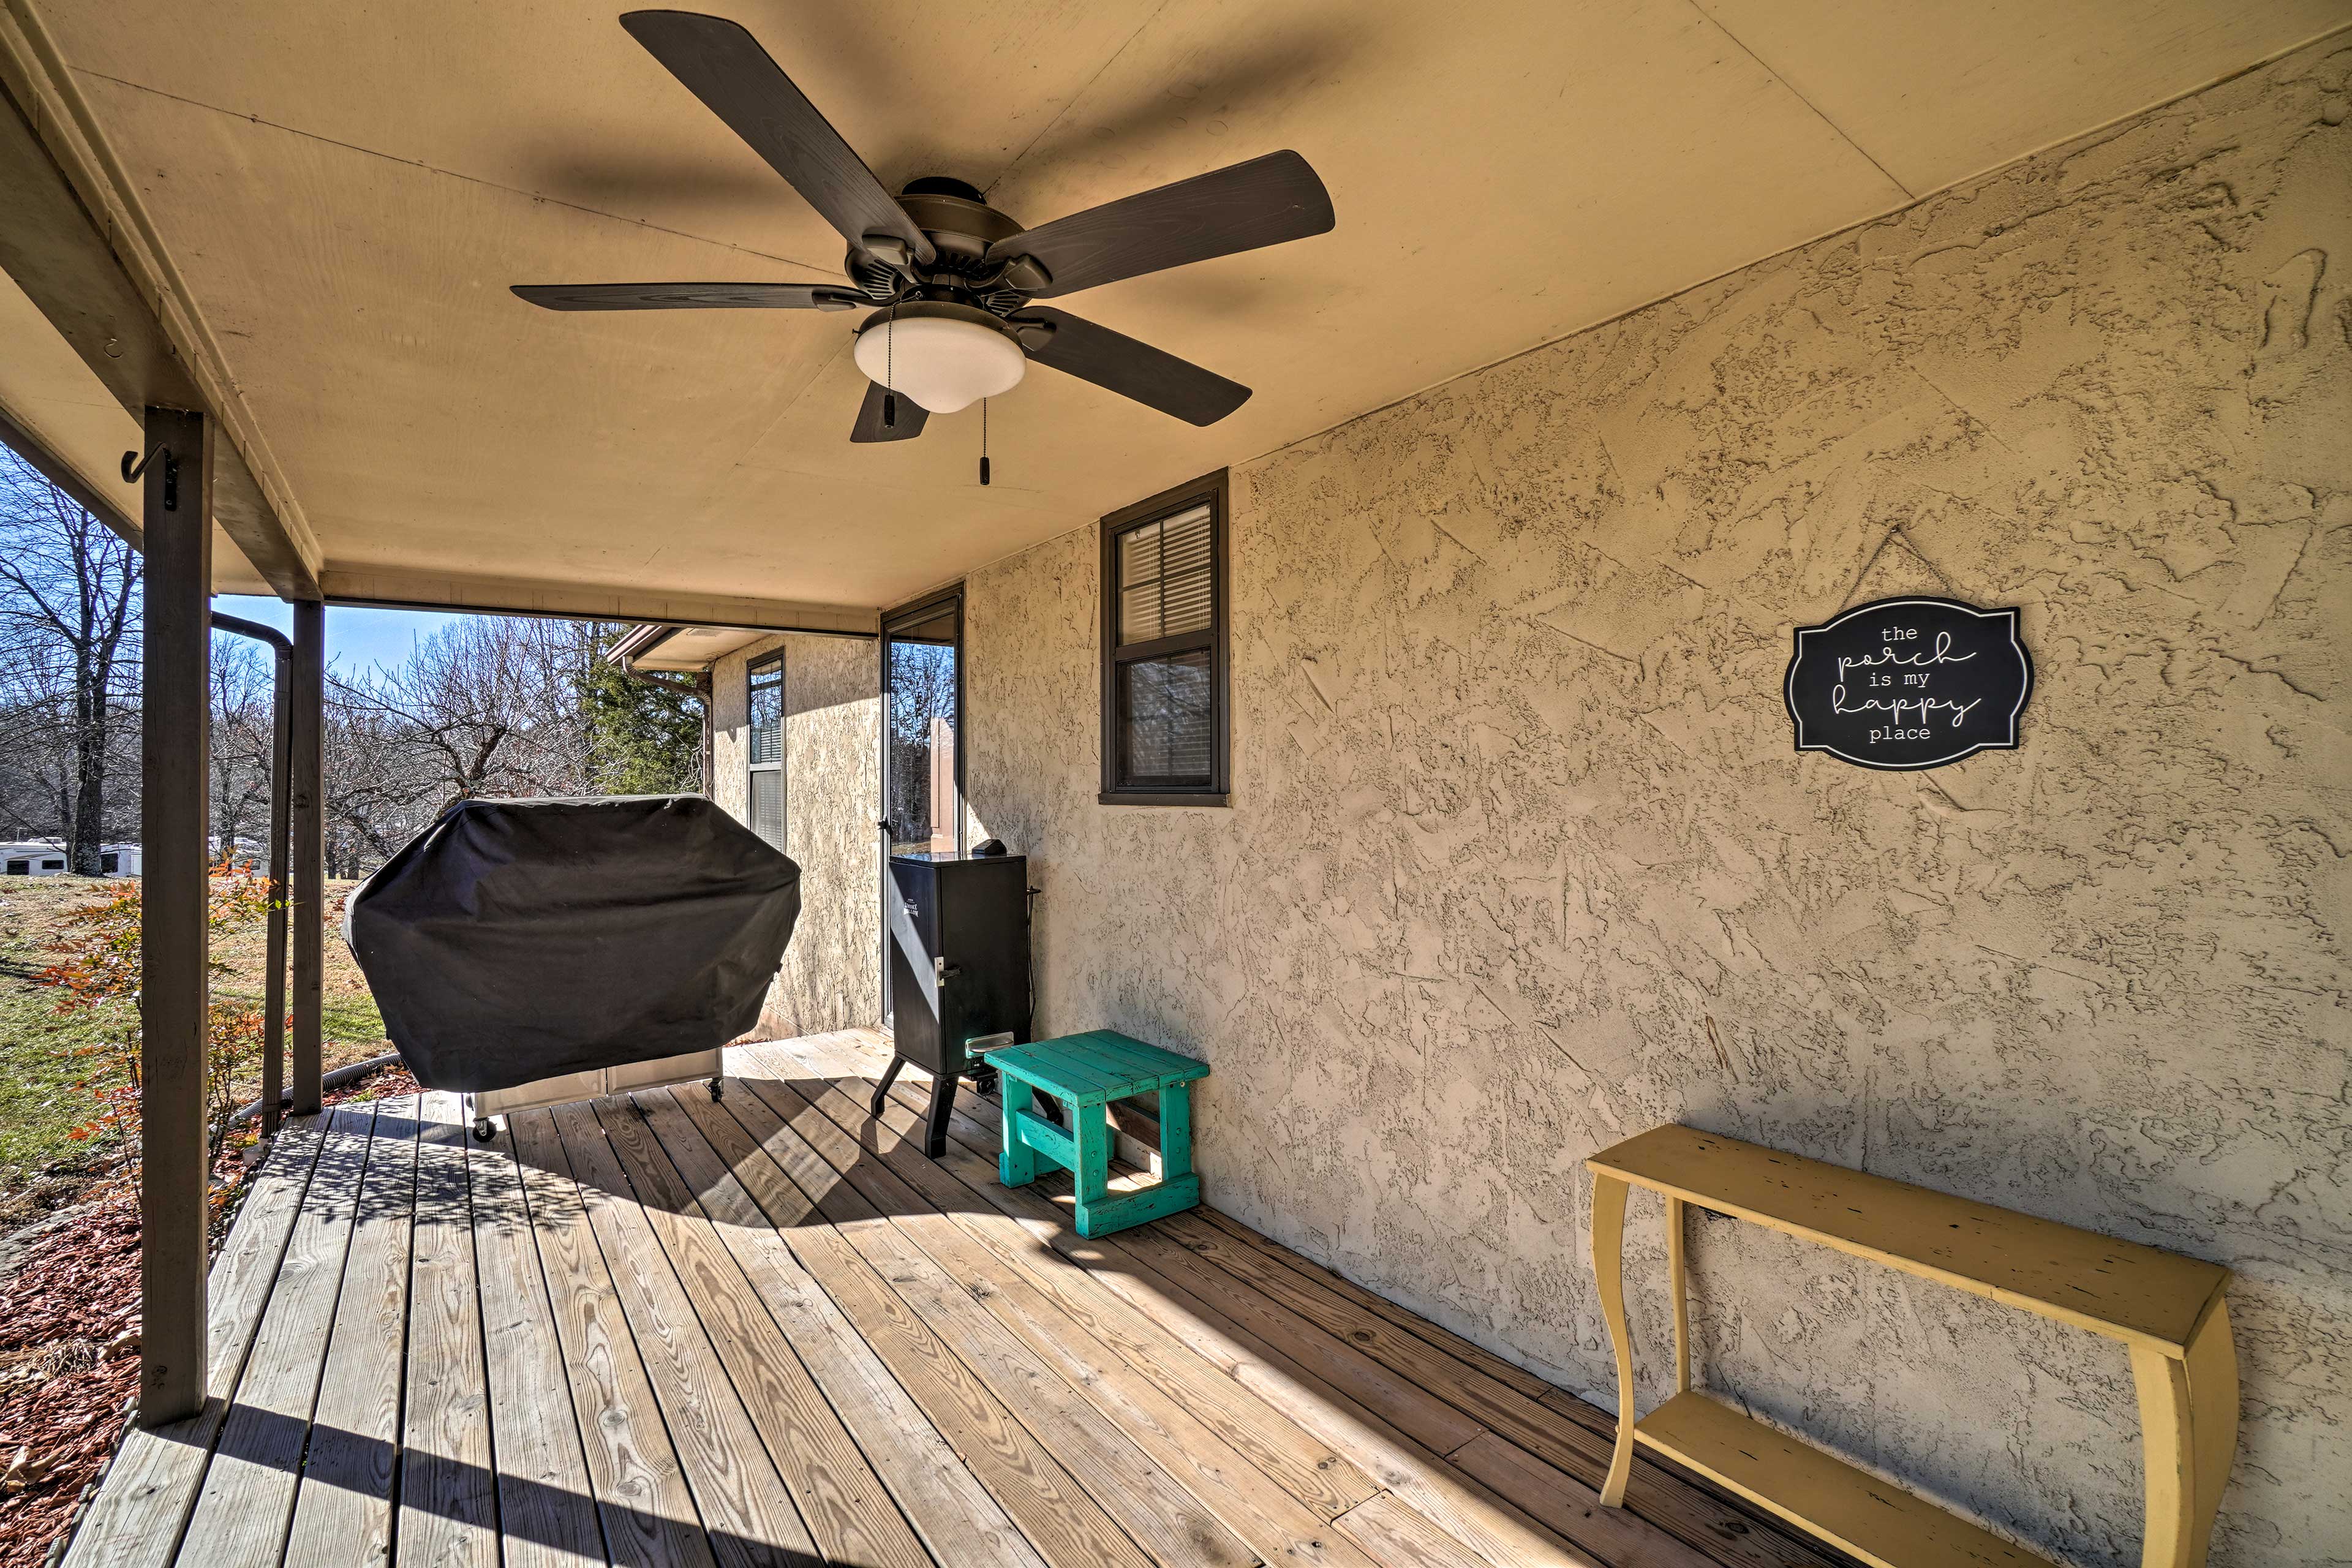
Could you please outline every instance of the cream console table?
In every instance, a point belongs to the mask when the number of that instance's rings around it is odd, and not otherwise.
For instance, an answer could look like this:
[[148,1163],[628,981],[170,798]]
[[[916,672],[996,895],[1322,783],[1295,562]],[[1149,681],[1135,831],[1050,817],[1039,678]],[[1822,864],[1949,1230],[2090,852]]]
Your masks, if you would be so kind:
[[[1691,1384],[1683,1226],[1685,1205],[1698,1205],[2116,1339],[2128,1346],[2138,1394],[2147,1481],[2143,1568],[2201,1568],[2238,1437],[2238,1375],[2224,1297],[2231,1273],[2218,1265],[1678,1125],[1662,1126],[1610,1148],[1586,1162],[1594,1177],[1592,1246],[1597,1284],[1618,1363],[1620,1423],[1601,1502],[1622,1507],[1637,1440],[1878,1568],[2049,1568],[2045,1560],[1695,1390]],[[1664,1195],[1675,1336],[1676,1394],[1637,1423],[1621,1263],[1626,1196],[1633,1184]]]

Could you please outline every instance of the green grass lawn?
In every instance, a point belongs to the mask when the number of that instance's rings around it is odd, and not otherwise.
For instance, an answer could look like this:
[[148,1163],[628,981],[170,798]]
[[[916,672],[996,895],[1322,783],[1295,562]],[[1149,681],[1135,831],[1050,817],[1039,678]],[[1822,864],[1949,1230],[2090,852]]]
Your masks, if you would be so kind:
[[[0,884],[0,1194],[18,1190],[52,1162],[95,1151],[68,1138],[69,1131],[92,1120],[91,1101],[74,1086],[89,1069],[78,1049],[136,1028],[135,1010],[126,1003],[69,1016],[56,1013],[53,993],[35,984],[34,976],[58,957],[51,950],[67,912],[92,900],[101,883],[95,879],[57,877],[9,879]],[[326,934],[323,1007],[324,1060],[329,1068],[389,1049],[374,1001],[336,930]],[[259,1007],[263,994],[264,921],[257,920],[217,942],[215,955],[231,968],[216,994]],[[337,896],[352,884],[330,883],[330,909],[340,918]],[[257,1082],[239,1085],[243,1100],[257,1094]]]
[[76,1150],[68,1130],[91,1119],[90,1101],[74,1087],[89,1068],[76,1050],[134,1022],[119,1015],[134,1011],[127,1007],[59,1016],[48,994],[31,983],[31,975],[49,962],[39,940],[27,937],[22,898],[0,897],[0,1193],[17,1188],[45,1165]]

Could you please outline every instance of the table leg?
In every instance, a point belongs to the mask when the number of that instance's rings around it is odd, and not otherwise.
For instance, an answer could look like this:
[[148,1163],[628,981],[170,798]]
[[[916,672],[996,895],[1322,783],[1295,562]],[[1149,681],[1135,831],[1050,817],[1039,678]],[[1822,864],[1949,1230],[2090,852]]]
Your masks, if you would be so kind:
[[1036,1152],[1022,1140],[1018,1124],[1019,1115],[1032,1107],[1034,1098],[1031,1087],[1025,1080],[1008,1073],[1002,1074],[1001,1113],[1000,1182],[1008,1188],[1024,1185],[1034,1181],[1037,1173]]
[[1591,1245],[1596,1284],[1616,1358],[1619,1387],[1616,1437],[1613,1458],[1599,1500],[1604,1507],[1622,1507],[1634,1447],[1635,1419],[1633,1358],[1622,1291],[1622,1241],[1628,1185],[1623,1180],[1595,1174],[1592,1198]]
[[1159,1090],[1160,1179],[1171,1180],[1192,1173],[1192,1144],[1191,1083],[1168,1086]]
[[1674,1306],[1676,1387],[1678,1393],[1691,1390],[1688,1315],[1685,1242],[1685,1200],[1670,1196],[1664,1199],[1671,1293]]
[[1073,1106],[1069,1109],[1076,1164],[1072,1173],[1076,1195],[1075,1211],[1080,1236],[1093,1237],[1093,1210],[1108,1197],[1108,1172],[1111,1131],[1107,1106]]
[[2189,1342],[2182,1360],[2136,1345],[2131,1352],[2141,1415],[2147,1487],[2142,1568],[2204,1568],[2219,1503],[2235,1452],[2238,1431],[2238,1378],[2226,1303],[2218,1301]]

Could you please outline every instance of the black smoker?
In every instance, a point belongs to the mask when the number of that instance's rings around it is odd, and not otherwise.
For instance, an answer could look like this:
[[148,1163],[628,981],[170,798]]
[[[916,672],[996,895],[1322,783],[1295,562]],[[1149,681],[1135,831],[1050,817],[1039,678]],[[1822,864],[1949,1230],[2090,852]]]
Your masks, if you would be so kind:
[[985,1091],[994,1076],[970,1047],[1023,1043],[1028,1039],[1031,975],[1024,857],[901,853],[889,856],[885,903],[886,947],[896,1054],[873,1098],[872,1110],[878,1118],[888,1089],[902,1066],[909,1061],[933,1074],[925,1148],[934,1158],[943,1154],[956,1079],[970,1073]]

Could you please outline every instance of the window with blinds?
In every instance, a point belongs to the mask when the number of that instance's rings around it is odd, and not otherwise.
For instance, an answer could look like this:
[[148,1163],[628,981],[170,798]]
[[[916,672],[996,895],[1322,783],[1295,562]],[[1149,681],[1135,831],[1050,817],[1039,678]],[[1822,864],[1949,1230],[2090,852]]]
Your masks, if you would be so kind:
[[746,735],[750,827],[780,851],[784,848],[784,780],[782,756],[784,663],[781,651],[751,665],[749,672]]
[[1119,534],[1118,552],[1119,605],[1118,638],[1121,646],[1210,629],[1213,616],[1213,511],[1205,502],[1172,518],[1142,524]]
[[1228,750],[1224,595],[1225,476],[1222,472],[1103,520],[1103,801],[1108,804],[1223,805],[1227,788]]

